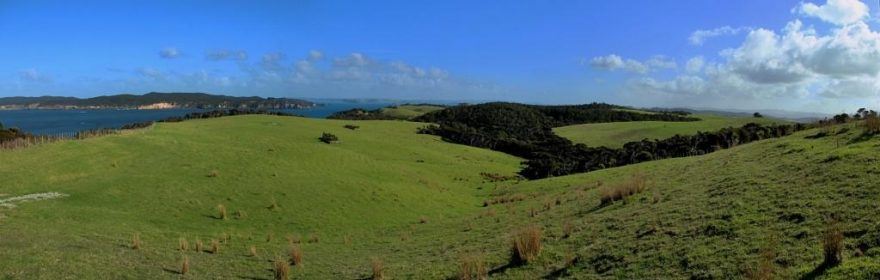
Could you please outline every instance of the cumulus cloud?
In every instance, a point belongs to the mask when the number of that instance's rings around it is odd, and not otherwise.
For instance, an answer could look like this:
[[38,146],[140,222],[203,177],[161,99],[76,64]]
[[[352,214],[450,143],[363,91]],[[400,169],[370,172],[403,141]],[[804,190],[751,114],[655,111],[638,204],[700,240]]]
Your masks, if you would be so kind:
[[632,59],[625,59],[618,55],[614,54],[610,54],[610,55],[594,57],[588,61],[584,61],[581,63],[589,63],[589,65],[595,69],[605,70],[609,71],[622,70],[632,73],[641,74],[646,74],[652,71],[663,69],[673,69],[677,68],[677,63],[670,58],[659,55],[652,57],[646,61],[642,62]]
[[323,59],[324,55],[321,51],[315,50],[310,50],[308,56],[308,60],[313,61],[318,61],[322,59]]
[[42,74],[35,69],[31,68],[32,69],[27,69],[19,71],[19,79],[23,81],[29,82],[50,83],[52,82],[52,78],[46,75]]
[[828,0],[824,5],[817,5],[813,3],[802,3],[793,10],[805,16],[818,18],[826,22],[839,25],[845,25],[858,22],[869,16],[869,10],[868,6],[858,0]]
[[700,72],[705,64],[705,60],[702,56],[698,56],[690,59],[686,62],[685,69],[687,73],[691,74],[695,74]]
[[241,50],[217,50],[211,51],[206,53],[205,57],[207,60],[218,61],[227,60],[242,61],[248,59],[248,52]]
[[179,50],[173,47],[169,47],[163,49],[158,52],[159,57],[165,59],[172,59],[180,57],[181,54]]
[[718,28],[706,30],[696,30],[690,35],[688,39],[690,44],[698,46],[703,45],[707,40],[715,37],[731,35],[736,35],[742,32],[750,30],[750,28],[746,27],[738,27],[724,26]]

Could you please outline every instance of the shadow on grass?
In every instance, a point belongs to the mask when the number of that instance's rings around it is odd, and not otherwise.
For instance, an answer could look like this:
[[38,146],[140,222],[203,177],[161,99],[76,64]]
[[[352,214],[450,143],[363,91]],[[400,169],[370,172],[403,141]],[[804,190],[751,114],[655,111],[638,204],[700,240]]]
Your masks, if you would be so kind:
[[824,274],[828,269],[832,268],[837,265],[826,262],[824,262],[821,264],[809,273],[799,278],[802,280],[812,280]]
[[847,143],[849,144],[853,144],[863,142],[872,139],[874,135],[878,134],[877,133],[865,131],[857,137],[852,139]]
[[179,275],[182,275],[181,271],[167,268],[163,268],[163,272],[164,271],[168,273]]

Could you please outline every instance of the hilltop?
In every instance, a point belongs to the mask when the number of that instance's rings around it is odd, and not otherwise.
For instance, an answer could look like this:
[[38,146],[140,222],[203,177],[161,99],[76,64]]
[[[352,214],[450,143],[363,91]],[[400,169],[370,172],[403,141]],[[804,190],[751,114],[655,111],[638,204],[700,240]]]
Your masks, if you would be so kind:
[[164,93],[153,92],[141,95],[124,94],[84,98],[47,96],[39,97],[0,97],[0,109],[156,109],[179,108],[218,109],[229,108],[268,109],[299,108],[307,108],[316,106],[316,104],[305,100],[285,98],[239,97],[201,93]]

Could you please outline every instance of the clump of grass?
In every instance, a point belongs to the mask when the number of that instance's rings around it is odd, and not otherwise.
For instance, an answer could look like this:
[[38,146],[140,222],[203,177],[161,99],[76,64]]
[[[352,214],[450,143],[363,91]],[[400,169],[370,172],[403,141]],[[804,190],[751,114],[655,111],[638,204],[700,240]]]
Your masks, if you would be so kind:
[[425,216],[420,216],[419,219],[419,223],[422,224],[426,224],[428,222],[428,218]]
[[219,240],[215,239],[212,239],[211,242],[211,253],[214,254],[219,254],[220,248],[220,244]]
[[545,200],[543,205],[543,209],[546,211],[551,210],[553,206],[553,202],[549,200]]
[[309,235],[308,242],[309,243],[318,243],[320,240],[319,235],[316,233],[312,233]]
[[285,280],[289,279],[290,268],[288,263],[282,258],[277,258],[274,262],[274,279],[277,280]]
[[300,244],[302,241],[301,236],[298,234],[292,234],[287,236],[288,244],[291,245],[296,244]]
[[219,204],[217,205],[218,215],[217,219],[226,220],[227,218],[227,212],[225,207],[223,204]]
[[303,254],[302,249],[298,246],[291,246],[290,250],[289,251],[289,264],[301,267],[302,265],[303,258]]
[[266,242],[271,242],[273,239],[273,233],[269,232],[266,237]]
[[493,208],[488,208],[483,214],[483,216],[490,217],[495,217],[497,215],[497,211]]
[[530,208],[528,214],[529,212],[529,217],[532,218],[536,217],[538,214],[537,210],[534,208]]
[[239,209],[240,210],[236,210],[235,215],[236,219],[244,219],[246,217],[246,213],[243,211]]
[[840,225],[836,222],[832,222],[824,232],[822,237],[824,257],[824,265],[829,267],[837,265],[842,262],[842,253],[844,246],[843,242],[844,238]]
[[196,240],[195,247],[196,252],[200,252],[199,253],[203,252],[203,242],[200,240]]
[[219,171],[217,170],[214,170],[210,171],[208,175],[207,176],[207,177],[212,178],[220,177],[219,176]]
[[756,267],[747,272],[748,279],[759,280],[767,280],[774,279],[773,276],[775,267],[774,263],[775,263],[777,257],[777,253],[776,249],[777,243],[774,238],[763,251],[757,264]]
[[563,236],[561,237],[566,238],[572,237],[571,236],[574,230],[574,228],[573,224],[569,221],[564,221],[562,227]]
[[188,251],[189,247],[188,241],[184,238],[180,238],[179,241],[179,250],[183,252],[184,252]]
[[503,204],[521,201],[525,200],[527,198],[525,194],[517,193],[515,194],[510,194],[502,196],[497,197],[489,200],[484,201],[483,207],[484,206],[485,207],[496,204]]
[[186,256],[184,256],[182,261],[180,274],[183,275],[185,275],[189,273],[190,269],[190,262],[188,257]]
[[371,261],[372,274],[371,279],[376,280],[380,280],[385,279],[384,264],[384,263],[380,258],[376,257],[374,257]]
[[279,207],[275,198],[272,198],[268,207],[269,210],[275,210],[279,209]]
[[488,276],[488,272],[482,257],[478,255],[469,255],[462,258],[461,263],[461,270],[459,276],[459,280],[485,280]]
[[139,233],[134,233],[132,237],[132,243],[131,247],[136,250],[141,248],[141,242],[140,238]]
[[641,192],[645,190],[647,185],[647,177],[637,174],[627,180],[619,184],[608,187],[604,187],[600,189],[600,199],[601,205],[606,205],[617,201],[626,199],[628,197]]
[[542,248],[541,239],[541,231],[539,227],[535,225],[531,225],[527,227],[514,232],[512,240],[510,265],[515,266],[519,266],[527,264],[537,258],[540,253]]
[[348,235],[343,236],[343,243],[346,245],[350,245],[352,242],[352,238],[350,234],[346,234]]
[[255,246],[250,246],[249,251],[249,256],[253,257],[257,257],[258,255],[257,250]]

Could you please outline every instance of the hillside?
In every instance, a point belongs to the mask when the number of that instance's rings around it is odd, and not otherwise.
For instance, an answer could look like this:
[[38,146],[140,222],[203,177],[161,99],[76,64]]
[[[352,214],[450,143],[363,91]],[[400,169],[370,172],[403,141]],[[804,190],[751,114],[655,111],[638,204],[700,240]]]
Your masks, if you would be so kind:
[[205,109],[222,108],[276,109],[283,108],[306,108],[316,106],[312,102],[304,100],[285,98],[240,97],[199,93],[162,93],[153,92],[141,95],[124,94],[83,98],[48,96],[38,97],[0,97],[0,109],[51,109],[70,108],[133,109],[144,108],[148,109],[163,108],[201,108]]
[[[113,136],[50,144],[28,149],[1,151],[0,178],[5,178],[0,201],[29,194],[58,192],[68,196],[47,200],[15,203],[17,207],[0,209],[0,275],[14,279],[104,276],[108,278],[175,278],[183,255],[178,249],[178,238],[186,238],[192,248],[196,240],[225,239],[218,254],[185,252],[192,264],[192,278],[270,278],[271,259],[288,254],[287,235],[299,236],[305,264],[292,270],[296,279],[363,278],[370,276],[370,260],[378,256],[384,263],[387,276],[393,279],[457,279],[464,258],[480,259],[494,279],[576,278],[671,278],[720,279],[741,278],[759,267],[761,256],[773,251],[769,266],[774,276],[788,278],[816,275],[830,279],[862,279],[879,277],[880,224],[873,219],[880,189],[877,185],[880,140],[863,135],[852,123],[824,131],[829,136],[814,138],[821,130],[800,131],[788,137],[764,140],[701,156],[653,161],[574,175],[531,181],[501,179],[518,171],[519,159],[496,152],[442,142],[438,137],[413,133],[424,124],[392,121],[339,121],[270,116],[240,116],[162,124]],[[509,266],[511,233],[532,224],[540,228],[543,247],[539,255],[524,266]],[[845,233],[844,264],[824,271],[819,269],[822,258],[821,234],[832,218],[839,220]],[[642,180],[645,190],[621,201],[602,204],[600,197],[611,187],[625,185]],[[327,145],[316,140],[323,131],[339,135],[340,142]],[[143,244],[139,250],[130,249],[132,235],[138,232]],[[230,214],[226,220],[218,219],[217,204],[223,204]],[[248,257],[248,247],[255,246],[259,257]],[[306,242],[312,233],[319,237],[319,242]],[[357,131],[343,128],[346,124],[359,125]]]
[[727,127],[740,127],[748,123],[769,124],[785,124],[791,122],[772,118],[763,118],[728,116],[724,116],[709,114],[697,114],[692,116],[700,119],[699,121],[685,122],[644,121],[582,124],[558,127],[552,129],[556,134],[577,143],[581,143],[591,146],[602,146],[615,148],[622,147],[625,143],[647,139],[663,139],[678,135],[693,135],[700,131],[706,132],[715,131]]
[[422,104],[406,104],[402,105],[394,105],[373,110],[367,110],[360,108],[356,108],[334,113],[328,117],[329,119],[352,120],[410,120],[428,113],[444,109],[445,107],[440,105]]

